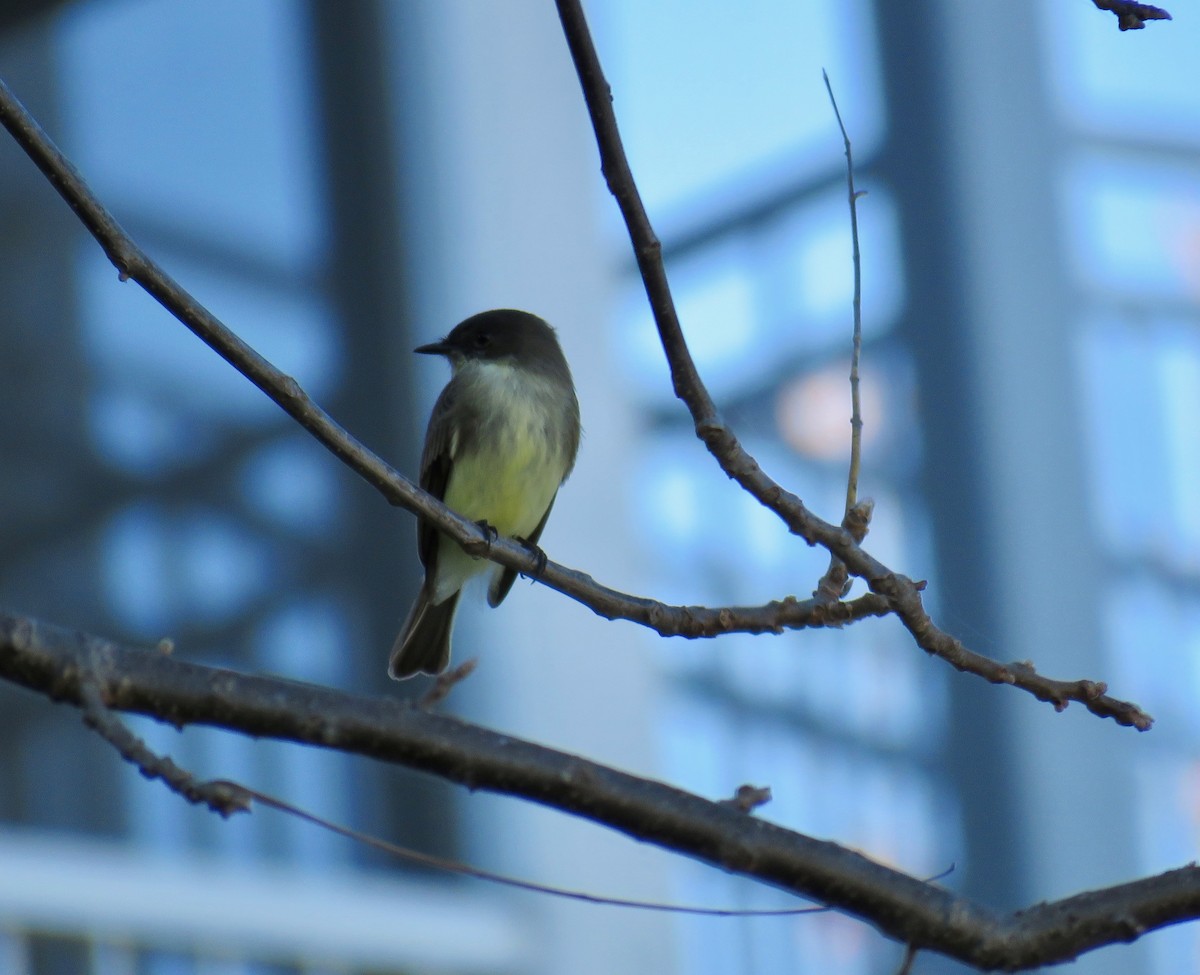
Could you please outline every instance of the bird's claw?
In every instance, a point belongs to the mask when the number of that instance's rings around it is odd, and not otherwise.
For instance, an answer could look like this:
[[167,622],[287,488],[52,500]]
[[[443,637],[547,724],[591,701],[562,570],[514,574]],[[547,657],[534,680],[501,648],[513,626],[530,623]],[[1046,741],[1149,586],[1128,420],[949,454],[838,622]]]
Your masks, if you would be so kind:
[[498,532],[496,528],[489,523],[485,518],[474,523],[481,529],[484,535],[485,550],[489,553],[493,543],[498,539]]
[[544,551],[535,543],[523,538],[518,538],[517,541],[531,554],[535,561],[535,568],[531,578],[535,579],[539,579],[545,571],[548,561],[548,559]]

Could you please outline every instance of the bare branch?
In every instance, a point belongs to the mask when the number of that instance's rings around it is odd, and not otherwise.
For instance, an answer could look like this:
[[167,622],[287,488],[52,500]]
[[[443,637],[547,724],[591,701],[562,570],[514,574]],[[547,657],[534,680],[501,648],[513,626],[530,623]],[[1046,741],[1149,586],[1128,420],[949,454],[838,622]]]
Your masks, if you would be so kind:
[[[923,609],[917,587],[863,551],[851,531],[828,524],[806,510],[799,498],[769,480],[717,416],[694,370],[673,309],[658,247],[632,183],[610,110],[603,116],[602,158],[614,155],[626,177],[618,184],[631,194],[641,219],[634,240],[650,239],[638,252],[661,330],[663,302],[675,329],[663,333],[673,371],[683,369],[676,389],[701,393],[696,428],[724,469],[754,496],[782,515],[791,530],[812,544],[821,544],[874,591],[847,604],[822,598],[800,601],[791,596],[757,607],[672,606],[603,587],[586,574],[540,558],[519,542],[505,538],[491,540],[477,524],[465,519],[403,477],[344,430],[303,391],[297,382],[260,356],[184,290],[133,242],[5,84],[0,80],[0,121],[89,229],[124,278],[132,279],[390,502],[421,516],[461,544],[467,552],[515,569],[582,603],[606,619],[623,618],[646,626],[665,636],[708,637],[729,632],[760,633],[841,624],[894,611],[924,649],[947,659],[955,668],[1026,689],[1060,709],[1070,700],[1079,701],[1092,712],[1145,731],[1153,720],[1134,705],[1096,694],[1094,681],[1049,681],[1029,672],[1019,677],[990,659],[966,650],[958,641],[937,629]],[[607,90],[580,10],[574,0],[559,0],[573,45],[591,107]]]
[[[823,68],[822,75],[843,141],[847,175],[847,194],[850,217],[853,273],[853,295],[852,304],[853,322],[851,367],[849,376],[852,405],[851,428],[851,453],[844,513],[847,520],[857,502],[857,492],[861,461],[861,436],[863,424],[861,410],[859,369],[862,345],[861,284],[861,259],[857,213],[857,200],[861,194],[856,191],[851,141],[841,115],[827,72]],[[860,543],[866,532],[861,536],[856,536]],[[844,519],[843,526],[849,527]]]
[[891,608],[923,649],[946,660],[957,669],[1021,688],[1061,710],[1072,699],[1096,714],[1145,731],[1154,721],[1135,705],[1107,697],[1105,685],[1090,681],[1063,682],[1042,678],[1027,667],[1007,667],[966,649],[958,640],[937,628],[923,607],[919,587],[906,577],[894,572],[860,548],[851,531],[828,523],[811,513],[797,496],[776,483],[759,466],[720,417],[692,359],[678,319],[662,259],[661,248],[642,203],[626,157],[613,110],[611,90],[603,74],[580,0],[555,0],[597,140],[604,178],[622,213],[670,369],[676,395],[685,403],[693,418],[696,433],[729,477],[782,519],[790,531],[812,544],[824,547],[854,575],[865,580],[872,591],[886,597]]
[[1112,12],[1118,18],[1119,30],[1144,29],[1147,20],[1169,20],[1173,19],[1170,13],[1159,7],[1130,0],[1093,0],[1094,5],[1099,9]]
[[[871,501],[858,502],[858,487],[861,465],[861,438],[863,423],[861,414],[860,367],[862,344],[861,309],[861,258],[857,214],[857,201],[860,194],[855,190],[852,146],[827,73],[823,68],[822,75],[830,101],[843,141],[847,175],[847,192],[851,231],[853,277],[852,317],[852,352],[849,379],[851,394],[851,446],[846,495],[842,527],[850,531],[856,543],[861,545],[868,532],[874,505]],[[814,596],[841,599],[850,591],[850,575],[844,563],[831,556],[829,567],[818,583]]]
[[470,658],[457,666],[437,676],[436,680],[418,700],[418,706],[427,709],[435,708],[443,702],[457,686],[471,676],[478,666],[478,658]]
[[79,704],[83,711],[83,721],[112,745],[128,761],[135,765],[146,779],[160,779],[172,790],[191,803],[208,806],[211,810],[226,818],[236,812],[247,812],[250,808],[249,798],[242,789],[231,783],[201,782],[167,756],[158,756],[110,710],[103,699],[101,686],[94,673],[82,675],[79,682]]
[[[407,848],[331,821],[271,795],[229,780],[201,781],[167,756],[156,754],[119,719],[103,700],[104,675],[112,658],[97,651],[79,678],[78,691],[84,722],[108,742],[148,780],[158,779],[190,803],[208,806],[214,812],[226,818],[236,812],[250,812],[254,802],[411,863],[522,890],[600,905],[705,916],[736,917],[794,916],[829,911],[826,906],[780,909],[711,908],[604,896],[526,881]],[[743,785],[738,791],[738,807],[747,812],[770,799],[769,791]],[[455,679],[434,685],[445,696],[454,684],[470,675],[476,665],[470,660],[452,672]],[[416,706],[423,709],[432,706],[427,694]],[[91,644],[93,650],[107,649],[97,641]]]
[[[595,904],[702,916],[743,917],[791,916],[829,911],[824,906],[784,909],[746,909],[701,907],[604,896],[526,881],[404,847],[336,823],[270,795],[229,780],[201,781],[167,757],[156,754],[122,722],[103,700],[97,671],[81,674],[79,685],[80,702],[85,723],[106,740],[148,780],[160,779],[172,790],[191,803],[204,805],[225,818],[235,812],[249,812],[255,802],[410,863],[518,889]],[[464,665],[455,672],[461,678],[469,675],[471,669]],[[429,707],[423,699],[418,707]]]
[[107,708],[149,715],[174,725],[205,724],[259,737],[300,742],[408,766],[469,787],[524,798],[593,821],[720,868],[752,878],[863,919],[904,945],[945,954],[981,969],[1022,970],[1067,960],[1104,945],[1132,940],[1156,928],[1200,917],[1200,869],[1194,866],[1002,915],[939,887],[888,868],[853,851],[776,826],[731,804],[711,801],[674,788],[425,710],[393,698],[363,698],[308,684],[196,665],[161,653],[131,648],[29,619],[0,615],[0,677],[57,700],[98,712],[89,684]]
[[784,630],[843,625],[889,612],[885,599],[866,596],[845,604],[824,599],[798,600],[791,596],[756,607],[675,606],[604,587],[586,574],[549,561],[544,563],[525,546],[508,538],[489,539],[478,525],[465,519],[409,481],[353,437],[307,395],[294,378],[281,372],[232,332],[177,283],[138,247],[91,191],[82,178],[7,87],[0,80],[0,120],[101,245],[123,279],[132,279],[273,401],[339,459],[380,492],[391,503],[423,517],[462,544],[468,552],[515,569],[582,603],[606,619],[623,618],[648,627],[665,636],[711,637],[730,632],[778,633]]

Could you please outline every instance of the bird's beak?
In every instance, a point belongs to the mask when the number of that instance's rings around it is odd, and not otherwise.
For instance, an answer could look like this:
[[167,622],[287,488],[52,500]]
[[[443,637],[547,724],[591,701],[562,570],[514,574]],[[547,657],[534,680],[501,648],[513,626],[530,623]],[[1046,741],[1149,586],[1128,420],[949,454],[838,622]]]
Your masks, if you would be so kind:
[[448,355],[452,349],[445,339],[435,342],[420,346],[414,349],[415,353],[435,355]]

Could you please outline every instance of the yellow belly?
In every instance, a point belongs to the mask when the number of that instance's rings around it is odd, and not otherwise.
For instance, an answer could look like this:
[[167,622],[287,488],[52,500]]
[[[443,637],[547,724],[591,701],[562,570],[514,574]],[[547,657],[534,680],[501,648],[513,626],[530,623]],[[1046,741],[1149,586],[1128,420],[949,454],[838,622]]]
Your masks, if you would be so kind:
[[502,535],[526,538],[537,527],[554,497],[562,479],[564,465],[522,427],[516,435],[502,438],[492,449],[481,450],[455,458],[445,494],[444,502],[470,520],[487,522]]
[[[464,383],[474,402],[488,404],[482,429],[452,438],[448,445],[451,467],[443,498],[447,505],[468,519],[488,522],[500,535],[528,539],[540,524],[573,462],[574,442],[563,435],[562,424],[568,417],[558,415],[552,396],[547,397],[544,380],[527,378],[506,364],[484,363],[464,367],[456,379]],[[438,572],[432,600],[437,603],[458,590],[466,580],[490,567],[488,562],[468,556],[457,544],[443,535],[439,541]]]

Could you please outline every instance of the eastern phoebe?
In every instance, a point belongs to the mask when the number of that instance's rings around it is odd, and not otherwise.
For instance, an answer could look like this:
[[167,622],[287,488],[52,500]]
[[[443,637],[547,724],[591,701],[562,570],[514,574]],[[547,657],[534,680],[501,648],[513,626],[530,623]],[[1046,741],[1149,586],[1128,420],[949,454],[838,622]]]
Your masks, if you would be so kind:
[[[491,310],[465,319],[440,341],[417,348],[415,352],[446,356],[452,368],[452,377],[436,401],[429,422],[421,460],[419,485],[463,516],[535,547],[543,530],[559,488],[573,468],[581,433],[578,403],[569,368],[551,326],[537,316],[517,310]],[[448,667],[452,626],[462,586],[473,576],[491,569],[488,602],[494,608],[505,598],[517,575],[516,571],[469,555],[454,541],[423,521],[418,524],[418,551],[426,572],[422,587],[390,654],[389,676],[400,680],[421,672],[437,675]]]

